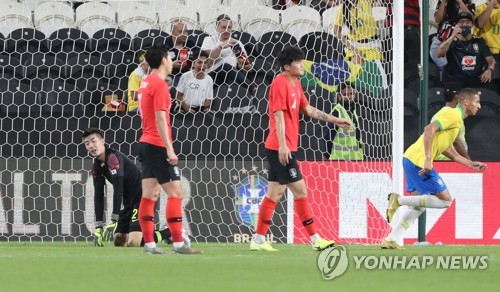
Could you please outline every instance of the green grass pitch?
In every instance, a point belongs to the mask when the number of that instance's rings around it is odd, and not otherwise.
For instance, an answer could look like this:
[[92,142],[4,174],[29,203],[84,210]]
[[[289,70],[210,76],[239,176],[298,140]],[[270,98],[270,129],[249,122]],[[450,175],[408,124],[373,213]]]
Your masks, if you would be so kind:
[[[109,244],[102,248],[97,248],[88,243],[0,243],[0,291],[196,291],[398,291],[498,291],[500,268],[499,256],[500,246],[452,246],[410,247],[403,251],[382,250],[375,246],[347,245],[349,267],[345,274],[328,282],[322,278],[317,265],[317,252],[312,251],[309,245],[275,245],[280,251],[275,253],[253,252],[249,251],[248,244],[193,244],[197,248],[203,250],[204,254],[187,256],[175,254],[157,255],[144,255],[142,248],[114,248]],[[402,255],[485,255],[489,257],[487,270],[437,270],[433,268],[422,270],[355,270],[353,255],[361,256]],[[171,246],[161,245],[169,251]]]

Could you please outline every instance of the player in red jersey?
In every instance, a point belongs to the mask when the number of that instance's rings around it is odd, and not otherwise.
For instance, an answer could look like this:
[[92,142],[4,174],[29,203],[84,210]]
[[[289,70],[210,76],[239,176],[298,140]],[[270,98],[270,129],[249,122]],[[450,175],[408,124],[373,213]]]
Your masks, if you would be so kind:
[[164,254],[163,250],[157,247],[153,237],[154,227],[154,207],[159,195],[161,187],[167,195],[166,217],[168,226],[171,232],[174,253],[189,254],[201,253],[183,243],[182,230],[182,208],[181,204],[183,196],[180,179],[180,171],[177,166],[178,158],[174,150],[169,112],[171,105],[171,97],[165,79],[172,71],[172,62],[169,52],[169,48],[164,45],[154,45],[146,51],[145,56],[146,61],[151,67],[151,73],[142,82],[138,91],[139,109],[142,120],[142,135],[139,141],[139,159],[142,163],[142,172],[143,176],[142,183],[143,196],[139,206],[139,221],[144,239],[145,253],[158,254]]
[[318,120],[332,123],[347,130],[352,126],[350,121],[327,114],[310,105],[305,95],[299,79],[304,73],[303,63],[304,53],[297,47],[287,46],[278,56],[278,61],[284,72],[275,78],[271,85],[269,96],[269,133],[265,143],[269,165],[268,182],[268,191],[262,202],[259,213],[256,233],[251,242],[250,246],[251,250],[277,251],[265,239],[272,217],[275,208],[288,186],[293,193],[295,210],[311,239],[313,250],[322,250],[334,245],[334,241],[322,239],[317,232],[307,199],[307,188],[297,164],[296,155],[298,146],[299,126],[299,111],[305,115]]

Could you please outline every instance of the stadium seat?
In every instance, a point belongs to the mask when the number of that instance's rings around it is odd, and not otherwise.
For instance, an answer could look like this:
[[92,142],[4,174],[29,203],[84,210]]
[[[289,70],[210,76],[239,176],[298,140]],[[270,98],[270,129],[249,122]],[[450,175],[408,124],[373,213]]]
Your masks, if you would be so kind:
[[484,88],[479,88],[477,89],[480,95],[481,108],[478,112],[477,115],[482,116],[500,116],[500,96],[498,93],[488,89]]
[[72,58],[68,60],[66,68],[67,83],[72,84],[80,89],[84,89],[88,87],[88,82],[93,79],[99,79],[105,77],[106,68],[107,64],[100,58],[86,54],[80,54],[76,57]]
[[6,40],[5,45],[5,50],[10,53],[15,57],[20,58],[22,62],[23,59],[29,57],[31,54],[39,52],[48,52],[48,43],[46,39],[45,34],[37,30],[30,28],[21,28],[13,31],[9,34]]
[[[138,66],[136,62],[134,62],[138,57],[131,51],[116,51],[111,54],[111,59],[107,66],[106,75],[110,80],[112,84],[117,86],[121,89],[126,90],[128,86],[128,78],[131,72]],[[106,55],[109,53],[105,53]]]
[[17,80],[7,80],[0,77],[0,115],[4,117],[6,116],[17,117],[34,117],[40,114],[40,107],[37,103],[38,94],[36,90],[32,90],[28,84],[22,83]]
[[231,7],[252,7],[260,5],[263,6],[267,5],[267,1],[269,0],[222,0],[222,5],[228,6]]
[[229,108],[238,108],[248,106],[250,106],[250,100],[247,96],[247,90],[242,87],[234,83],[230,85],[222,85],[215,88],[214,97],[220,105],[216,110],[225,111]]
[[23,68],[20,59],[16,58],[11,55],[7,54],[0,54],[0,79],[22,79],[23,77]]
[[45,2],[38,5],[36,7],[34,10],[34,22],[35,26],[38,30],[43,32],[46,36],[50,36],[54,32],[62,28],[75,28],[76,24],[74,20],[74,12],[72,7],[68,3],[62,2],[55,2]]
[[429,119],[433,117],[440,109],[444,107],[446,102],[444,96],[444,88],[442,87],[433,87],[428,89],[428,111]]
[[500,153],[498,150],[498,145],[500,145],[500,116],[482,116],[480,114],[483,109],[478,112],[478,116],[470,117],[464,120],[466,131],[466,139],[468,146],[468,153],[473,160],[482,161],[500,161]]
[[406,84],[406,83],[414,79],[419,78],[419,74],[418,63],[414,62],[409,62],[405,64],[404,65],[404,76],[405,86]]
[[169,36],[169,34],[163,31],[156,29],[147,29],[141,31],[137,33],[133,39],[133,49],[137,51],[139,50],[143,50],[155,44],[164,44]]
[[320,62],[324,61],[328,59],[338,59],[343,57],[342,45],[340,47],[338,40],[332,35],[328,33],[324,32],[314,32],[303,35],[299,40],[298,44],[300,48],[304,51],[306,59],[316,62]]
[[209,36],[208,34],[201,30],[194,30],[190,29],[192,30],[188,30],[189,36],[188,34],[188,39],[197,45],[195,46],[201,48],[203,41],[205,37]]
[[49,54],[37,53],[32,55],[32,58],[28,59],[23,63],[24,69],[24,77],[29,80],[35,79],[37,78],[41,79],[48,78],[63,78],[66,74],[63,72],[65,64],[62,60],[58,59],[53,55]]
[[5,36],[9,35],[13,31],[20,28],[33,28],[33,26],[31,14],[31,10],[27,7],[20,3],[14,2],[10,2],[2,6],[0,10],[0,32]]
[[250,34],[245,32],[235,31],[233,31],[232,35],[231,33],[231,38],[239,40],[244,46],[244,47],[246,51],[249,56],[253,56],[255,57],[260,55],[259,50],[258,52],[257,42],[255,38]]
[[284,47],[289,45],[292,46],[297,46],[298,42],[296,38],[286,32],[280,31],[274,31],[268,32],[263,34],[259,40],[258,45],[258,50],[262,56],[268,57],[272,57],[271,63],[275,63],[277,57]]
[[322,17],[323,29],[325,32],[332,33],[333,31],[333,27],[337,6],[335,6],[327,9],[323,12]]
[[227,15],[231,18],[232,22],[232,27],[234,31],[240,30],[238,19],[238,14],[236,10],[225,6],[219,6],[215,7],[210,7],[199,9],[199,25],[200,29],[209,34],[216,34],[216,20],[218,16],[223,14]]
[[49,36],[49,40],[50,52],[54,53],[60,60],[66,61],[77,56],[81,53],[89,51],[90,41],[89,36],[84,32],[80,30],[73,28],[63,28],[54,32]]
[[199,29],[199,17],[197,9],[195,10],[188,8],[184,5],[179,5],[177,8],[173,9],[170,8],[161,13],[158,14],[158,18],[159,26],[161,30],[170,33],[172,29],[172,22],[178,19],[182,20],[186,25],[189,30],[195,30]]
[[0,52],[3,52],[5,49],[5,37],[4,35],[0,33]]
[[[245,12],[242,10],[240,11],[241,21],[241,28],[246,32],[250,33],[255,39],[259,39],[264,33],[272,31],[277,31],[282,30],[280,23],[280,15],[278,11],[266,6],[258,6],[257,8],[253,7]],[[244,7],[243,9],[248,7]]]
[[55,82],[55,83],[42,89],[43,94],[41,95],[38,103],[42,105],[42,114],[47,117],[78,117],[83,115],[82,95],[81,90],[66,82],[64,83]]
[[151,6],[154,12],[155,11],[159,13],[157,14],[161,14],[164,13],[169,10],[184,7],[186,7],[184,0],[150,0],[149,2],[149,6]]
[[296,39],[300,39],[305,34],[313,32],[322,31],[321,24],[321,17],[319,13],[316,9],[310,7],[299,5],[289,7],[281,12],[282,25],[284,30],[288,33],[295,37]]
[[97,2],[87,2],[82,4],[76,8],[76,24],[78,28],[86,33],[87,35],[91,36],[98,31],[107,28],[117,28],[118,26],[116,19],[116,10],[111,6],[103,3]]
[[99,52],[110,51],[112,52],[117,51],[127,51],[133,49],[132,42],[132,37],[128,34],[120,29],[114,28],[107,28],[96,32],[92,37],[91,42],[91,52]]
[[307,97],[311,105],[325,112],[330,113],[333,108],[333,104],[335,104],[335,94],[319,86],[312,86],[314,87],[309,87],[304,90]]
[[126,9],[124,6],[121,10],[117,10],[117,16],[119,28],[124,31],[128,33],[129,35],[134,36],[139,32],[146,29],[159,29],[157,14],[151,8],[144,4],[139,3],[135,3],[134,5]]

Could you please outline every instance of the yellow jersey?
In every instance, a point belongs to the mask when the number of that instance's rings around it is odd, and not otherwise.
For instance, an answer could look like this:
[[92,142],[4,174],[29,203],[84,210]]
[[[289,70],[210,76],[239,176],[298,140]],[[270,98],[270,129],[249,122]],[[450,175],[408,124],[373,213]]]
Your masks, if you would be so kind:
[[[463,125],[464,111],[461,105],[458,104],[456,108],[448,108],[440,110],[435,116],[434,122],[439,126],[439,131],[436,132],[433,140],[431,153],[433,162],[439,155],[452,146]],[[424,134],[422,134],[417,141],[410,146],[405,152],[403,156],[409,160],[418,167],[423,168],[425,160],[424,138]]]
[[[500,54],[500,6],[498,3],[493,9],[490,16],[489,20],[483,28],[478,30],[477,35],[483,38],[486,42],[489,47],[492,54]],[[476,8],[475,15],[477,17],[487,8],[487,4],[483,4]]]
[[[350,21],[353,25],[352,24],[353,29],[351,29],[347,35],[347,38],[354,41],[360,41],[373,38],[377,33],[377,28],[375,20],[373,15],[372,8],[372,4],[373,0],[359,0],[357,6],[357,7],[352,8],[351,13]],[[336,10],[334,21],[334,25],[341,27],[344,26],[343,17],[343,4],[339,4]]]
[[140,85],[142,81],[142,76],[138,75],[135,70],[129,75],[128,84],[128,102],[127,100],[128,106],[128,111],[130,111],[135,110],[138,106],[138,101],[133,99],[132,92],[133,91],[137,92],[140,87]]

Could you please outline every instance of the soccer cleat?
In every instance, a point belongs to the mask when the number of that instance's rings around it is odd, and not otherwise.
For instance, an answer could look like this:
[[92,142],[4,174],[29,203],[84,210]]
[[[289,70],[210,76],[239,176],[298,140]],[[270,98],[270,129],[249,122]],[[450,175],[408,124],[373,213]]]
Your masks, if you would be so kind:
[[165,254],[165,251],[157,246],[152,248],[144,247],[144,253],[147,254]]
[[391,249],[404,250],[404,248],[399,245],[396,241],[388,241],[387,239],[383,239],[381,244],[381,248],[384,249]]
[[312,249],[316,251],[321,251],[335,245],[334,241],[330,240],[327,240],[322,238],[318,238],[312,245]]
[[184,245],[178,248],[173,247],[173,252],[181,254],[202,254],[202,251],[197,250],[193,249],[185,244]]
[[273,248],[269,242],[265,241],[263,243],[259,244],[255,242],[252,240],[250,244],[250,250],[253,251],[269,251],[271,252],[278,251],[277,249]]
[[397,209],[401,206],[400,205],[398,201],[399,195],[395,193],[390,193],[388,196],[388,207],[386,212],[387,216],[387,222],[390,223],[392,222],[392,218]]

